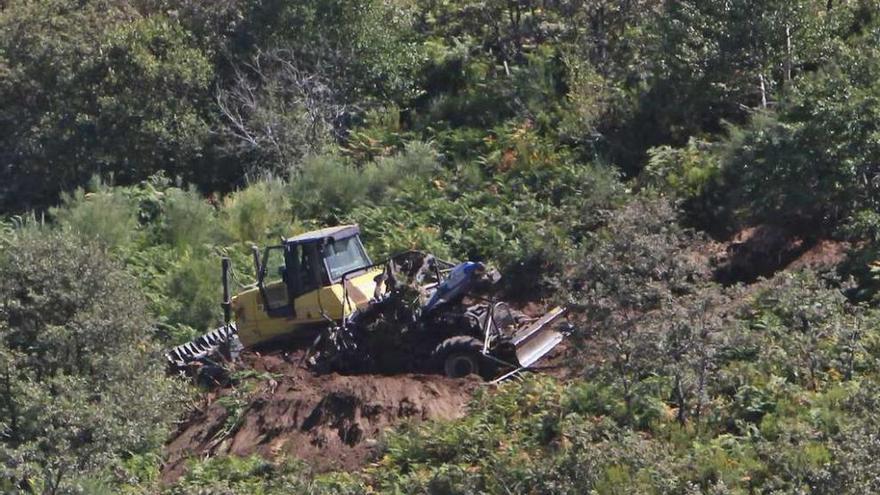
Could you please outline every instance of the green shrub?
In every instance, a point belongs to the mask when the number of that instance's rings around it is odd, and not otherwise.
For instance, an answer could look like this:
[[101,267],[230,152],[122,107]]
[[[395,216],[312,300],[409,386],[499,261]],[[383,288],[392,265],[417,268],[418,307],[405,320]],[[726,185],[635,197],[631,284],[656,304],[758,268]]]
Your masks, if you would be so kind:
[[293,218],[290,211],[290,204],[283,181],[276,179],[266,179],[255,183],[226,197],[223,202],[221,222],[227,234],[233,242],[245,244],[252,243],[263,245],[267,240],[274,242],[281,237],[287,237],[293,229]]
[[199,249],[216,242],[218,237],[218,228],[214,208],[194,189],[183,190],[174,188],[165,191],[161,230],[163,241],[179,249]]
[[358,169],[344,157],[329,155],[320,155],[307,158],[301,167],[295,172],[290,181],[291,196],[296,216],[300,218],[313,218],[335,224],[340,213],[349,211],[359,203],[365,201],[369,185],[364,179]]
[[188,326],[195,329],[198,334],[202,334],[222,324],[222,312],[220,311],[221,289],[219,257],[203,252],[192,253],[187,251],[181,254],[165,276],[166,284],[162,291],[167,295],[163,310],[169,321],[176,325]]
[[128,455],[147,453],[161,446],[180,406],[181,390],[166,374],[154,342],[145,300],[139,293],[134,280],[95,241],[50,229],[26,228],[16,232],[14,240],[0,248],[0,292],[6,295],[0,306],[0,378],[4,392],[0,397],[0,423],[4,432],[0,440],[0,462],[5,480],[14,480],[25,492],[78,493],[81,481],[100,476]]
[[719,145],[691,138],[685,147],[675,148],[667,145],[652,148],[647,151],[649,159],[638,180],[641,187],[652,188],[669,197],[681,207],[690,223],[716,234],[727,234],[724,230],[732,228],[729,207],[725,202],[724,190],[721,185],[722,181],[720,157],[718,151]]
[[79,187],[73,193],[62,195],[62,205],[49,211],[63,229],[67,229],[87,239],[96,241],[111,249],[121,248],[132,242],[137,233],[138,224],[136,214],[136,207],[123,191],[104,184],[95,177],[89,191]]
[[187,495],[195,493],[218,495],[252,495],[323,494],[350,495],[370,493],[354,480],[348,479],[343,475],[315,476],[303,463],[280,459],[274,462],[270,462],[255,456],[240,458],[232,456],[219,456],[191,463],[190,468],[182,478],[170,486],[156,487],[158,493],[169,495]]
[[340,223],[354,208],[370,204],[382,204],[394,201],[397,188],[410,181],[427,182],[439,171],[437,152],[428,144],[419,142],[409,142],[401,153],[381,158],[359,167],[343,156],[324,155],[311,157],[299,169],[292,172],[290,187],[297,217],[313,219],[328,223]]

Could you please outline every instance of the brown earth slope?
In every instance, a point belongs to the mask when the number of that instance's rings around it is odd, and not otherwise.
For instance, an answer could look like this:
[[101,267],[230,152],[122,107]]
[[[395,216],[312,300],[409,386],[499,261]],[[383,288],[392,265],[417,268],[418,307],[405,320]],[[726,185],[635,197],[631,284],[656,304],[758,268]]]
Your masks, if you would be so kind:
[[715,276],[718,281],[726,284],[743,283],[750,284],[761,278],[768,278],[781,271],[805,268],[832,268],[843,261],[850,247],[849,243],[825,239],[816,239],[802,232],[796,232],[786,228],[767,224],[742,229],[726,242],[708,244],[715,251],[711,257],[715,265]]
[[[472,392],[482,384],[477,378],[454,380],[436,375],[419,375],[409,374],[394,376],[362,375],[316,375],[296,365],[297,355],[244,355],[245,364],[258,374],[235,387],[220,390],[206,396],[202,405],[189,416],[166,446],[166,464],[162,478],[169,483],[183,474],[188,458],[227,454],[242,456],[258,454],[268,458],[283,456],[307,461],[317,471],[357,468],[369,459],[374,444],[386,428],[402,422],[463,417]],[[241,388],[250,386],[250,393],[242,394]]]

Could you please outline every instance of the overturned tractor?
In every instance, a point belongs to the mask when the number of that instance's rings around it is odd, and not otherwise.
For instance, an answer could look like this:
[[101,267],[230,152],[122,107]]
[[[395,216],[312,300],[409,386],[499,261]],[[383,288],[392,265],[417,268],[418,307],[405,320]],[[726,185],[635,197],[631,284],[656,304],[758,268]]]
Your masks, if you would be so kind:
[[477,373],[485,378],[499,380],[530,367],[562,341],[569,327],[559,324],[566,311],[559,307],[538,318],[529,318],[503,303],[484,296],[498,279],[497,273],[476,262],[451,263],[422,252],[407,252],[373,264],[362,245],[357,225],[350,225],[319,230],[284,240],[283,244],[266,248],[262,254],[255,248],[253,257],[258,281],[234,297],[229,297],[229,260],[223,259],[224,312],[227,324],[192,341],[169,350],[165,356],[173,370],[216,370],[219,363],[233,358],[239,349],[286,346],[292,341],[307,343],[309,365],[319,371],[396,373],[404,371],[441,372],[453,378]]

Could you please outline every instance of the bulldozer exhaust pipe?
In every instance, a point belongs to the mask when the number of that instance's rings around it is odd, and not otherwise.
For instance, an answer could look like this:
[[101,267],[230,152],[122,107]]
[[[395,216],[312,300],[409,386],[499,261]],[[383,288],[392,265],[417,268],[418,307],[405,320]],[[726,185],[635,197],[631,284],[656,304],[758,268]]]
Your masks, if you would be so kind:
[[262,268],[260,258],[260,253],[259,248],[255,245],[251,246],[254,267],[255,269],[255,277],[259,284],[262,280]]
[[229,257],[223,257],[221,260],[222,283],[223,297],[221,304],[224,315],[224,322],[228,325],[231,320],[231,307],[229,281],[229,274],[231,263]]

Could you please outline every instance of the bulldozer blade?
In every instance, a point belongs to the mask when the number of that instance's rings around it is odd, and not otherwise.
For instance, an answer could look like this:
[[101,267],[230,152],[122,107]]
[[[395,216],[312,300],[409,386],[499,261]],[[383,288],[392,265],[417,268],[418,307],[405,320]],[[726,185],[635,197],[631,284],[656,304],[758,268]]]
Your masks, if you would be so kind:
[[566,308],[556,307],[526,328],[516,333],[512,338],[512,342],[515,347],[517,358],[521,368],[528,368],[558,345],[564,338],[563,334],[551,327],[553,323],[565,314]]

